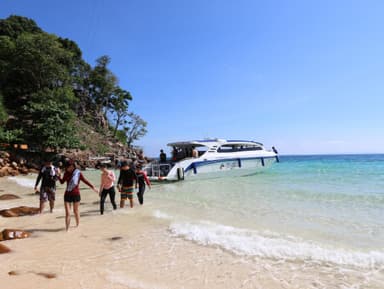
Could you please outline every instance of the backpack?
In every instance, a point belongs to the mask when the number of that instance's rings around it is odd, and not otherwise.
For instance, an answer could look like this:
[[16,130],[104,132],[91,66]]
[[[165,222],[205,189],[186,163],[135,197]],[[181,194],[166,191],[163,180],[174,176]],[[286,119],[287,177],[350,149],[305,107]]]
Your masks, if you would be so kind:
[[[53,166],[51,167],[43,167],[41,172],[42,174],[42,181],[44,185],[45,186],[49,187],[53,187],[55,186],[56,176],[56,172]],[[53,174],[52,172],[53,169]]]

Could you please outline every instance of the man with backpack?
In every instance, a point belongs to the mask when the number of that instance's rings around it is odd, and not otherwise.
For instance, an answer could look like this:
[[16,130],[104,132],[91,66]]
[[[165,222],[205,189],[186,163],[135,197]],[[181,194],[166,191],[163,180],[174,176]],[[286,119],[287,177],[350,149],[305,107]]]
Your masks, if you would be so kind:
[[[54,166],[53,165],[51,160],[46,160],[43,165],[36,180],[34,191],[39,192],[40,198],[40,213],[42,213],[44,209],[45,202],[49,201],[50,208],[50,212],[52,213],[54,206],[55,199],[56,183],[59,173],[60,175],[59,169]],[[41,179],[40,192],[37,188]]]

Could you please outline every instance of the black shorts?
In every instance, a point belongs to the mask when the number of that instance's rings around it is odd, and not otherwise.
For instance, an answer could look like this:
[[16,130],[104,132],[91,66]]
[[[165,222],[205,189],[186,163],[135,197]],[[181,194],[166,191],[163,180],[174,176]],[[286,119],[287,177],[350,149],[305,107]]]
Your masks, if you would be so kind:
[[80,202],[81,198],[80,195],[69,195],[65,194],[64,197],[64,201],[67,202],[73,203],[78,202]]

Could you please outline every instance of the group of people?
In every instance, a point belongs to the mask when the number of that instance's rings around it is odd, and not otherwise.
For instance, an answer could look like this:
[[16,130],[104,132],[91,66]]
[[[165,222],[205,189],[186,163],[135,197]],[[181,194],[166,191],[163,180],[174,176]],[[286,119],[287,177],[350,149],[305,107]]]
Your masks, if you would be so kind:
[[[104,204],[108,195],[115,211],[117,207],[115,200],[115,185],[116,177],[113,171],[108,169],[107,165],[104,163],[97,165],[101,171],[100,187],[98,191],[85,177],[77,167],[75,161],[69,159],[65,164],[65,172],[61,177],[61,169],[54,166],[51,160],[47,160],[39,172],[35,185],[35,191],[39,192],[40,200],[40,213],[44,212],[45,203],[49,200],[50,212],[53,212],[55,202],[56,182],[58,181],[62,184],[66,182],[66,187],[64,195],[65,219],[66,230],[68,231],[70,225],[71,215],[71,208],[72,206],[76,222],[76,227],[79,225],[80,219],[79,207],[81,198],[79,187],[80,181],[86,184],[95,192],[100,196],[100,214],[104,214]],[[140,163],[136,165],[123,161],[120,167],[120,173],[117,182],[117,187],[120,194],[120,208],[124,208],[126,200],[129,200],[131,209],[134,204],[134,191],[138,188],[137,197],[141,206],[144,202],[144,194],[147,184],[150,189],[151,184],[146,174],[142,169]],[[40,190],[37,188],[41,180]]]
[[[181,148],[173,147],[172,154],[172,161],[175,162],[182,159],[187,158],[198,158],[199,156],[199,152],[194,145],[193,147],[189,147]],[[160,153],[160,163],[162,159],[163,150],[161,150]]]

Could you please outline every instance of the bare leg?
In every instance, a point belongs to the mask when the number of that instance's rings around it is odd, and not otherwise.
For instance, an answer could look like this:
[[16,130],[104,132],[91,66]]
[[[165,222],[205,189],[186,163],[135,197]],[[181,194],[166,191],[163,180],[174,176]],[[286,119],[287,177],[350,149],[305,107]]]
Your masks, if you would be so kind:
[[40,201],[40,205],[39,210],[40,214],[43,212],[44,208],[44,204],[45,202],[44,201]]
[[68,231],[70,223],[70,219],[71,217],[70,215],[71,203],[67,202],[63,203],[65,204],[65,212],[66,216],[65,217],[66,231]]
[[75,216],[76,222],[76,227],[80,226],[79,225],[80,219],[79,208],[80,202],[74,202],[73,211]]
[[120,208],[124,208],[125,204],[125,200],[121,200],[120,203]]
[[130,207],[133,208],[133,198],[128,200],[130,201]]
[[50,207],[50,211],[52,214],[54,207],[54,200],[50,200],[49,203]]

